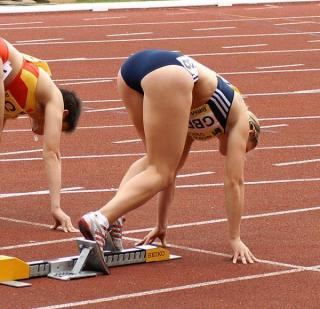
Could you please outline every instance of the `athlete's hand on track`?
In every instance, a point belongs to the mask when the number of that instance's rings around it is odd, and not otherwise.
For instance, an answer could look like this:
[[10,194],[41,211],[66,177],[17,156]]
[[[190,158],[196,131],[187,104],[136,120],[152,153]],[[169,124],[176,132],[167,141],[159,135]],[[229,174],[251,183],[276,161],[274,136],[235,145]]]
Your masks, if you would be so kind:
[[232,248],[234,253],[232,259],[233,263],[237,263],[238,258],[240,259],[243,264],[251,263],[250,264],[260,261],[251,253],[251,252],[247,246],[242,242],[240,238],[236,239],[234,239],[230,240],[230,244]]
[[165,247],[167,246],[166,241],[166,235],[167,229],[161,229],[158,227],[156,227],[148,233],[143,239],[136,243],[136,245],[151,244],[158,238],[159,238],[163,247]]
[[52,214],[54,218],[55,222],[56,223],[52,226],[50,228],[54,230],[58,229],[59,227],[65,232],[79,232],[79,230],[74,227],[69,216],[66,214],[64,212],[61,208],[53,210],[52,209]]

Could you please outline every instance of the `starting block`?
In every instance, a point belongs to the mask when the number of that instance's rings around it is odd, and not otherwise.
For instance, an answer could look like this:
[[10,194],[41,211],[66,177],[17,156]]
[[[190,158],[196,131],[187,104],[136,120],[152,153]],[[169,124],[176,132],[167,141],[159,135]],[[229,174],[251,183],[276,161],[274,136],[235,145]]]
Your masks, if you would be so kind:
[[80,256],[73,256],[55,259],[56,260],[26,262],[14,257],[0,256],[0,284],[10,285],[16,287],[27,286],[32,284],[15,281],[18,280],[40,277],[47,277],[62,280],[69,280],[110,274],[109,267],[128,265],[133,264],[155,262],[181,258],[181,256],[171,255],[168,249],[151,245],[144,245],[120,251],[108,250],[101,251],[99,247],[95,241],[87,240],[83,238],[78,238],[76,242],[80,252]]

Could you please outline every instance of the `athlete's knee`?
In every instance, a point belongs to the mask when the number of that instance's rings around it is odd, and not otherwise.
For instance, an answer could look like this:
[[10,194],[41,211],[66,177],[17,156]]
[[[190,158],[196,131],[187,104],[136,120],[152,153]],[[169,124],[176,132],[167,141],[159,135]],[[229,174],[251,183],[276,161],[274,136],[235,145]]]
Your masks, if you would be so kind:
[[175,179],[175,171],[174,171],[167,167],[161,167],[152,165],[148,167],[149,171],[154,175],[156,182],[156,183],[160,190],[161,190],[167,187],[173,183]]

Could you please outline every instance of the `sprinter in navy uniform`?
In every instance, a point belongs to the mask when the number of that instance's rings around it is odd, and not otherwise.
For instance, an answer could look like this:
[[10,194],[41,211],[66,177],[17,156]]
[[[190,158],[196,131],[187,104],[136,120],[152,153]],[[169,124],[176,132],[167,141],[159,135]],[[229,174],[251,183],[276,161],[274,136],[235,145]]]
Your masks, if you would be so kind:
[[244,168],[245,154],[256,147],[259,138],[260,126],[257,118],[248,109],[237,89],[212,70],[181,53],[162,50],[143,50],[129,57],[122,66],[118,75],[118,88],[120,95],[135,126],[145,145],[146,155],[132,164],[124,177],[116,194],[107,204],[97,211],[86,214],[79,220],[79,228],[86,238],[95,240],[103,247],[108,232],[109,222],[114,222],[130,211],[140,206],[159,193],[158,206],[158,221],[155,228],[142,239],[139,244],[151,244],[157,237],[166,246],[167,217],[169,206],[172,202],[175,188],[175,179],[178,171],[184,164],[193,140],[206,140],[215,136],[219,141],[219,151],[226,157],[224,186],[226,197],[225,201],[229,225],[229,237],[235,263],[240,259],[242,263],[253,263],[257,260],[240,238],[240,224],[244,203]]

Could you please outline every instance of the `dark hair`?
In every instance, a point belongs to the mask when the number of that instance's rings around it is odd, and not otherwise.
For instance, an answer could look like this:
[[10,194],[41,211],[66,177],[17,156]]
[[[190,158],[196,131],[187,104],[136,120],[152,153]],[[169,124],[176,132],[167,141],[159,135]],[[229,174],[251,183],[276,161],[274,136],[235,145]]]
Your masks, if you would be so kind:
[[68,123],[68,128],[64,131],[69,132],[70,132],[74,131],[77,125],[80,115],[82,106],[82,102],[81,101],[73,91],[68,90],[60,88],[61,93],[62,93],[64,104],[64,109],[68,110],[69,112],[64,121]]

